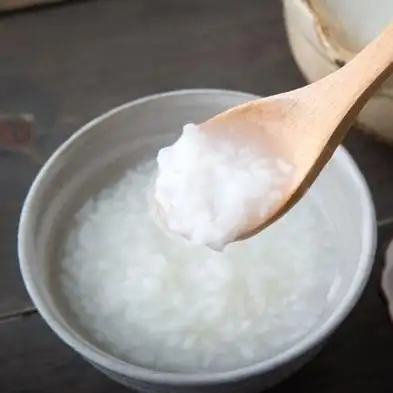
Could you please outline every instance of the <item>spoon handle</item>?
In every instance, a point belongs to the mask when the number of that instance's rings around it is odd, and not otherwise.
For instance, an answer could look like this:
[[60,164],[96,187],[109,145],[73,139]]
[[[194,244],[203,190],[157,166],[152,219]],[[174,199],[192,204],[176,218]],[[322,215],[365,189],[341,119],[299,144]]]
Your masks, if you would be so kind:
[[320,87],[325,90],[324,95],[331,95],[332,103],[336,110],[331,111],[338,121],[340,125],[339,130],[334,130],[339,133],[341,128],[345,134],[347,129],[368,100],[393,71],[393,24],[391,24],[374,40],[368,45],[352,60],[339,70],[320,81]]

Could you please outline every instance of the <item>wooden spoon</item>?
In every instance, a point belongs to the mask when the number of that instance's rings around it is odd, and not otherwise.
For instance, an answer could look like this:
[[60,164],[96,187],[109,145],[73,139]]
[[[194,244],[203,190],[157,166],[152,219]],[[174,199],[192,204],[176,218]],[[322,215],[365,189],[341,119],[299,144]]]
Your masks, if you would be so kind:
[[283,196],[264,218],[256,217],[239,239],[244,239],[258,232],[282,216],[298,201],[315,180],[340,143],[358,114],[372,94],[376,91],[393,70],[393,23],[350,62],[340,69],[321,80],[308,86],[285,93],[252,101],[224,112],[201,124],[202,130],[245,144],[259,145],[273,149],[295,167],[294,175],[286,186]]

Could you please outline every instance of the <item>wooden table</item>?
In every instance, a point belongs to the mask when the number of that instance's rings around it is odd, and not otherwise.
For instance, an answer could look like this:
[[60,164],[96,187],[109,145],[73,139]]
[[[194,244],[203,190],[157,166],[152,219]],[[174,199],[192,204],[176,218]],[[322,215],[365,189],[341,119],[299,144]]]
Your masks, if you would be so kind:
[[[62,5],[6,15],[0,18],[0,337],[0,392],[37,393],[86,393],[127,392],[124,388],[110,381],[85,362],[54,335],[36,312],[24,289],[17,266],[16,233],[19,211],[29,186],[40,166],[56,147],[73,133],[81,124],[112,107],[144,95],[172,89],[205,87],[233,89],[264,95],[285,91],[303,85],[304,81],[292,59],[286,40],[279,0],[244,0],[97,0],[66,3]],[[389,393],[393,392],[393,330],[379,286],[384,247],[393,235],[393,150],[354,129],[345,142],[367,178],[374,197],[378,217],[379,249],[371,280],[358,306],[317,358],[293,377],[271,391],[277,393],[287,393],[299,388],[302,392],[335,393],[366,392]]]

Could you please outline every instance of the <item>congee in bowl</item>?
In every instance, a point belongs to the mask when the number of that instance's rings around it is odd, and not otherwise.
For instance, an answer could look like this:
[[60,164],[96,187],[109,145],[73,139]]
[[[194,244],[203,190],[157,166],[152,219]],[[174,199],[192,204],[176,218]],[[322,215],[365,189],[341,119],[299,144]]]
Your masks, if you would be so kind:
[[149,191],[157,169],[157,152],[177,139],[184,123],[201,121],[227,108],[256,97],[246,94],[216,90],[190,90],[157,95],[126,104],[89,123],[54,153],[37,177],[29,193],[22,214],[19,233],[19,250],[21,269],[28,291],[42,316],[59,336],[87,359],[113,378],[140,390],[167,391],[226,391],[233,388],[255,391],[279,380],[293,371],[309,358],[354,306],[367,280],[375,249],[375,215],[367,187],[358,169],[344,149],[340,148],[305,197],[283,218],[259,234],[244,241],[229,244],[221,251],[188,242],[178,236],[170,236],[157,225],[149,208]]

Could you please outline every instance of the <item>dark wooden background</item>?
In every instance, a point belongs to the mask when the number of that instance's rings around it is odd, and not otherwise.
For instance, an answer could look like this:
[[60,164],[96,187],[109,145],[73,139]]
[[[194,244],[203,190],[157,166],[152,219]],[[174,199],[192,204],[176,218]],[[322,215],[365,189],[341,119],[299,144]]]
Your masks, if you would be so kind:
[[[294,63],[287,44],[279,0],[96,0],[67,2],[60,5],[0,15],[0,392],[36,393],[118,393],[128,391],[104,377],[81,359],[52,333],[36,312],[23,287],[18,268],[16,250],[16,229],[21,205],[31,182],[42,163],[60,143],[70,136],[81,124],[114,106],[144,95],[173,89],[205,87],[233,89],[264,95],[268,95],[302,86],[305,82]],[[393,392],[393,325],[390,321],[380,289],[380,276],[385,245],[393,235],[393,149],[377,142],[354,128],[345,142],[367,178],[375,201],[378,218],[379,247],[372,278],[360,302],[349,318],[331,339],[320,355],[297,374],[272,390],[273,393],[289,393],[295,389],[309,393]]]

